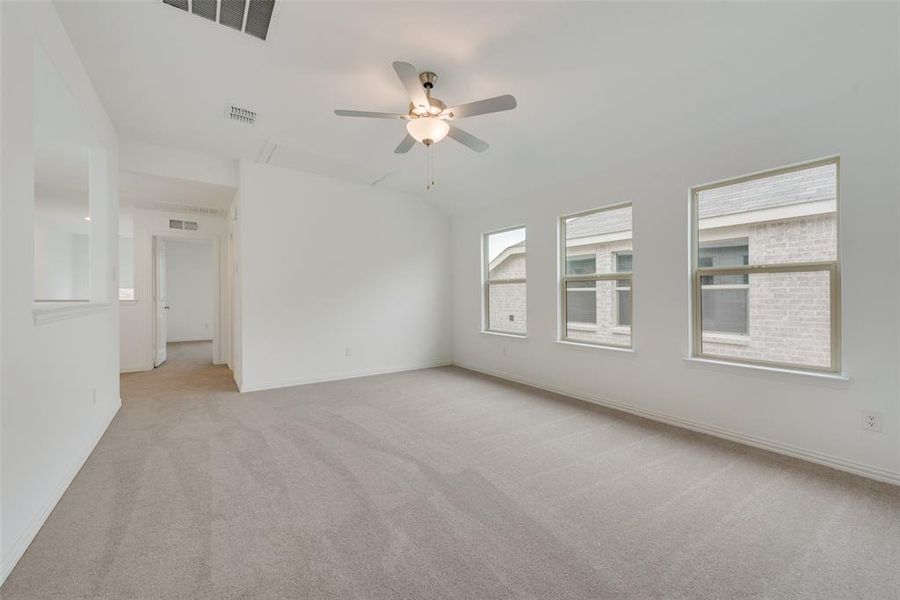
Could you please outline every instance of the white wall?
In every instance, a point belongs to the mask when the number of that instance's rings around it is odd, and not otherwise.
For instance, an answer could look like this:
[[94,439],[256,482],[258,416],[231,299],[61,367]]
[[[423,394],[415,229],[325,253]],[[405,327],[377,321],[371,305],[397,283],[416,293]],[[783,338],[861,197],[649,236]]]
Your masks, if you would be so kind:
[[[0,142],[0,194],[2,198],[2,322],[2,369],[0,449],[0,555],[0,580],[5,579],[87,457],[120,406],[117,362],[118,319],[115,298],[116,232],[118,197],[117,136],[50,2],[0,3],[1,27],[0,107],[3,132]],[[99,141],[102,154],[91,166],[91,305],[35,312],[33,307],[34,273],[32,262],[34,201],[33,71],[35,44],[40,44],[73,95]],[[37,324],[36,315],[53,318]]]
[[134,289],[134,243],[133,234],[130,230],[127,234],[120,232],[119,241],[119,287]]
[[421,199],[367,185],[348,183],[270,166],[241,162],[238,216],[238,264],[241,322],[236,334],[241,336],[236,375],[243,391],[379,372],[428,366],[450,361],[450,294],[449,221],[444,215]]
[[169,342],[212,340],[213,334],[215,296],[217,292],[214,264],[215,255],[212,243],[208,241],[166,240],[166,252],[167,302],[170,307],[167,317],[167,338]]
[[135,140],[124,140],[121,145],[120,168],[124,170],[173,178],[236,187],[238,179],[237,161],[193,152],[178,148],[159,146]]
[[[883,5],[885,15],[870,12],[852,27],[857,37],[844,38],[845,24],[836,19],[828,24],[834,31],[817,31],[815,38],[795,40],[813,54],[817,44],[839,45],[834,51],[847,58],[845,70],[834,69],[829,85],[809,85],[807,107],[724,131],[692,114],[664,114],[673,124],[693,119],[702,125],[679,145],[656,144],[653,128],[640,129],[646,152],[607,169],[596,169],[583,177],[511,198],[481,212],[458,215],[453,224],[454,292],[454,359],[458,364],[824,463],[900,484],[900,396],[898,392],[898,303],[900,284],[898,201],[900,197],[898,126],[898,56],[895,6]],[[841,197],[840,216],[844,369],[849,382],[688,361],[689,348],[688,190],[691,186],[835,154],[841,155]],[[634,202],[634,353],[558,344],[557,216],[623,201]],[[480,233],[522,223],[528,227],[528,338],[520,340],[481,333]],[[861,410],[875,410],[884,414],[884,434],[862,431]],[[877,77],[860,76],[852,65],[865,65]],[[732,111],[741,112],[740,98],[735,97]],[[669,110],[660,96],[660,111]]]
[[[229,315],[227,281],[224,270],[227,266],[227,226],[224,218],[180,214],[140,209],[128,209],[133,224],[135,301],[121,302],[121,355],[120,368],[122,372],[151,370],[153,366],[154,348],[154,327],[152,243],[153,236],[162,236],[168,239],[185,240],[212,239],[220,258],[219,269],[215,274],[220,294],[214,301],[219,331],[217,336],[213,323],[213,360],[215,364],[226,364],[229,351]],[[182,231],[169,229],[169,219],[187,219],[199,223],[199,231]]]

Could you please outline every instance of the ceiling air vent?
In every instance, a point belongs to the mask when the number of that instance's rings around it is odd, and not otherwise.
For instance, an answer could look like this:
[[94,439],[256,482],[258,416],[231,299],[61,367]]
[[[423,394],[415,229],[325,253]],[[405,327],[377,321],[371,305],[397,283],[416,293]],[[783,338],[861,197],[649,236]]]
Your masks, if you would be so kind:
[[220,9],[219,22],[238,31],[242,31],[244,22],[244,16],[246,9],[246,0],[227,0],[221,3]]
[[238,31],[242,31],[252,36],[262,40],[266,39],[276,0],[163,0],[163,3],[200,16]]
[[169,228],[174,229],[192,231],[198,231],[199,227],[197,222],[180,220],[176,219],[169,219]]
[[216,20],[218,0],[192,0],[192,11],[193,13],[208,19],[212,21]]
[[244,124],[253,125],[255,122],[257,117],[257,113],[251,110],[233,105],[226,106],[225,112],[226,116],[230,119]]
[[262,40],[266,39],[267,33],[275,3],[274,0],[250,0],[246,21],[245,32]]

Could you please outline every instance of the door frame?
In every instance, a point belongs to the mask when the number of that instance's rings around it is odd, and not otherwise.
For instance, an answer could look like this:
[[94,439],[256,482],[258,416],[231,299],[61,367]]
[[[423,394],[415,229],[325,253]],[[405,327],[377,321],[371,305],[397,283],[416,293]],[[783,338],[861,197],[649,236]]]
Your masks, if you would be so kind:
[[220,241],[219,236],[186,235],[182,236],[177,235],[151,234],[151,303],[152,308],[151,365],[155,362],[156,347],[158,336],[158,326],[156,316],[157,278],[157,254],[156,249],[158,240],[179,242],[183,241],[200,242],[210,242],[212,255],[211,266],[213,270],[213,346],[211,359],[214,364],[222,364],[221,355],[222,337],[221,318],[220,314],[222,302]]
[[[160,312],[160,300],[158,297],[160,277],[160,263],[159,258],[161,251],[161,246],[164,246],[166,240],[158,236],[152,236],[151,240],[152,270],[152,290],[151,303],[153,307],[153,341],[152,364],[153,368],[157,368],[165,362],[166,351],[164,347],[162,353],[164,357],[162,361],[159,360],[160,354],[160,330],[159,326],[161,313]],[[167,311],[169,308],[166,298],[166,305],[163,309]],[[168,326],[168,319],[166,314],[165,322]],[[168,295],[167,284],[166,285],[166,296]],[[166,251],[166,261],[168,255]],[[168,268],[166,264],[166,273]],[[168,335],[166,330],[166,339]]]

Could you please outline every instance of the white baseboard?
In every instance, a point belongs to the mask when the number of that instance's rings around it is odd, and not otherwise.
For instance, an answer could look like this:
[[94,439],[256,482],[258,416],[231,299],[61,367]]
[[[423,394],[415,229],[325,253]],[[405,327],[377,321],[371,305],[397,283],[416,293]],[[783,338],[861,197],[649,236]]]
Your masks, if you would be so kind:
[[50,495],[42,504],[25,529],[20,535],[0,564],[0,586],[4,582],[33,540],[67,489],[94,449],[111,422],[121,407],[122,403],[120,398],[110,414],[101,422],[101,426],[95,431],[88,444],[75,455]]
[[891,484],[900,485],[900,472],[893,471],[848,460],[822,453],[715,426],[654,411],[633,407],[617,402],[586,394],[564,387],[549,385],[510,374],[485,369],[464,363],[453,362],[458,367],[522,384],[635,415],[645,418],[781,454]]
[[419,364],[382,369],[375,369],[366,371],[338,373],[304,378],[291,378],[239,386],[239,391],[243,393],[303,385],[314,383],[318,383],[393,373],[445,366],[453,364],[451,360],[439,360]]

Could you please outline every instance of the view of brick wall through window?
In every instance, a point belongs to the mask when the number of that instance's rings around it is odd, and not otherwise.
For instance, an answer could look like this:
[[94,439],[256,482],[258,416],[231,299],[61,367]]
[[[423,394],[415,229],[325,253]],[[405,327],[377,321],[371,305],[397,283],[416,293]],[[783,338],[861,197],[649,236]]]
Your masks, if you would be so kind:
[[526,283],[505,283],[504,280],[517,280],[526,278],[526,251],[525,228],[511,230],[487,235],[488,269],[488,301],[487,330],[523,335],[527,332],[526,309]]
[[[697,266],[708,267],[835,261],[837,256],[836,164],[827,164],[701,191],[698,198],[699,249]],[[831,356],[830,275],[828,271],[705,276],[702,281],[702,348],[704,354],[740,359],[760,360],[828,368]],[[615,346],[629,346],[632,321],[641,317],[631,313],[631,282],[619,281],[572,281],[566,283],[566,339]],[[606,274],[631,270],[633,256],[630,206],[565,219],[566,271],[568,275]],[[490,328],[525,333],[525,284],[513,284],[491,288]],[[489,278],[501,279],[525,277],[525,241],[497,252],[489,262]]]
[[[698,267],[798,263],[837,261],[837,168],[834,162],[822,165],[701,191],[698,198],[699,242]],[[702,352],[707,355],[785,363],[816,367],[829,367],[831,359],[831,313],[830,272],[816,271],[704,277],[702,281]]]
[[[563,219],[566,250],[565,265],[566,275],[580,276],[631,271],[633,258],[632,241],[632,206],[623,206]],[[566,324],[565,338],[572,341],[627,347],[631,345],[631,327],[633,318],[631,310],[631,280],[601,280],[597,281],[567,281],[565,287]]]

